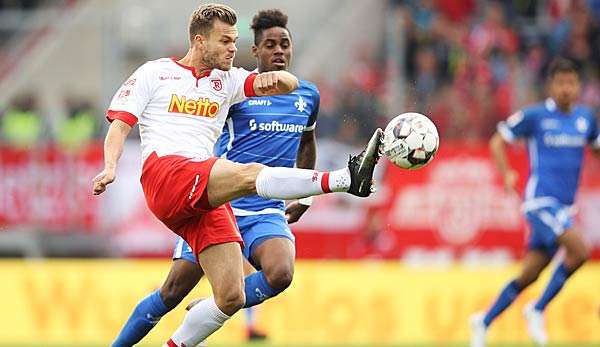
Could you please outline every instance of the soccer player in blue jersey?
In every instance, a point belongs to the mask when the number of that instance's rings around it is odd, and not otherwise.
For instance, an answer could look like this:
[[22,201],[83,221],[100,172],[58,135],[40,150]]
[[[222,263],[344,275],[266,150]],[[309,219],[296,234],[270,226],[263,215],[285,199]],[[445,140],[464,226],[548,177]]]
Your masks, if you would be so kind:
[[[319,108],[320,96],[316,86],[308,81],[300,80],[300,86],[290,94],[272,97],[256,97],[232,106],[223,133],[215,148],[216,155],[241,163],[257,162],[270,166],[293,167],[311,169],[315,168],[316,154],[315,126]],[[268,200],[255,195],[241,198],[231,203],[245,246],[243,254],[252,266],[246,263],[245,272],[250,273],[245,279],[246,307],[251,307],[270,297],[276,296],[290,285],[293,277],[295,253],[294,237],[287,224],[298,220],[311,204],[310,198],[291,202],[286,208],[283,200]],[[190,247],[183,239],[179,238],[175,246],[172,269],[162,287],[142,300],[137,306],[112,346],[131,346],[137,343],[149,332],[162,316],[177,306],[199,281],[203,274]],[[251,53],[257,58],[258,72],[288,69],[292,56],[292,40],[287,25],[287,16],[278,10],[266,10],[258,13],[253,19],[254,43]]]
[[498,125],[498,131],[490,140],[491,151],[508,192],[516,193],[517,173],[511,169],[504,146],[520,138],[527,141],[529,154],[530,172],[522,208],[530,228],[529,239],[521,273],[504,287],[495,302],[487,312],[474,315],[471,319],[472,336],[471,347],[484,347],[487,329],[497,316],[507,308],[524,289],[534,282],[551,261],[560,246],[565,250],[564,258],[559,261],[544,291],[538,300],[527,305],[524,312],[529,334],[537,345],[547,345],[547,337],[544,326],[543,313],[548,304],[559,292],[567,280],[589,258],[589,251],[582,237],[573,227],[572,208],[579,181],[585,145],[590,144],[596,157],[600,158],[600,139],[597,121],[589,108],[576,103],[580,90],[580,81],[576,66],[569,60],[557,58],[548,67],[548,84],[549,98],[542,102],[520,110]]

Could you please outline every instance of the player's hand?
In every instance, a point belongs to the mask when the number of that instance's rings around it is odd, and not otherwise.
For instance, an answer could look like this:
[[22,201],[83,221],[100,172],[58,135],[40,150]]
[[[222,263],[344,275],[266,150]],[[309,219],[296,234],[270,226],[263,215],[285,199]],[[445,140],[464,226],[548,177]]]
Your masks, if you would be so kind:
[[278,78],[278,74],[275,72],[264,72],[257,75],[254,81],[254,87],[264,95],[268,95],[273,93],[277,91]]
[[285,214],[288,224],[291,224],[297,222],[304,213],[308,210],[309,206],[300,204],[298,201],[292,201],[286,208]]
[[504,188],[506,192],[510,194],[517,195],[518,197],[518,193],[516,188],[519,177],[517,172],[514,170],[508,170],[504,176]]
[[93,180],[93,194],[98,195],[102,193],[106,190],[106,186],[114,181],[116,177],[115,169],[105,168],[102,172],[97,175]]

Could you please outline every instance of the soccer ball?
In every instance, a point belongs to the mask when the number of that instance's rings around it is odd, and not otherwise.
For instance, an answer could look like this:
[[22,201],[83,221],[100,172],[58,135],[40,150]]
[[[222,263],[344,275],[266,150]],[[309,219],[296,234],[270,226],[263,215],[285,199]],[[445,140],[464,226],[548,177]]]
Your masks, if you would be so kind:
[[423,167],[432,160],[439,146],[439,136],[436,128],[433,122],[423,114],[417,113],[404,113],[393,118],[388,124],[384,131],[383,146],[383,151],[386,157],[398,167],[411,170]]

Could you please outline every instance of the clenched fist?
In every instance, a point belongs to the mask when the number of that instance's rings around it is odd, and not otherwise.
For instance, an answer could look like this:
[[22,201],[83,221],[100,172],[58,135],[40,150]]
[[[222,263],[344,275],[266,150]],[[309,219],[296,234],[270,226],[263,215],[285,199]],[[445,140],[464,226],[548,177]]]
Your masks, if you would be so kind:
[[277,91],[277,87],[279,79],[277,72],[263,72],[256,76],[254,83],[254,85],[261,93],[265,94],[269,94],[272,92]]
[[97,175],[93,180],[93,194],[98,195],[102,193],[106,190],[106,186],[114,181],[116,177],[115,169],[105,168],[102,172]]

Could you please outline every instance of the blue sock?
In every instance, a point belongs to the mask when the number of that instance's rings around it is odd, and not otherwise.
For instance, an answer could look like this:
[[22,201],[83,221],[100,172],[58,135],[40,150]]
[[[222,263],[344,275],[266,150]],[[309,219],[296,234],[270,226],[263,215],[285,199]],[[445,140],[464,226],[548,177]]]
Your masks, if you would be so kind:
[[246,328],[249,329],[253,328],[255,323],[254,308],[252,307],[247,307],[249,308],[245,309],[246,319]]
[[539,311],[543,311],[547,305],[558,293],[562,288],[564,284],[571,274],[571,272],[565,267],[564,262],[558,265],[541,297],[535,305],[535,309]]
[[157,290],[139,302],[115,341],[113,342],[112,347],[130,347],[137,343],[150,332],[163,315],[170,311],[165,305],[161,299],[159,291]]
[[501,292],[495,303],[492,306],[486,314],[484,318],[484,323],[487,328],[494,319],[506,309],[515,299],[522,290],[517,283],[515,279],[514,281],[509,282],[506,286]]
[[272,288],[268,283],[263,271],[259,271],[250,275],[245,278],[245,290],[246,302],[244,308],[251,307],[261,303],[263,301],[280,293],[281,292]]

